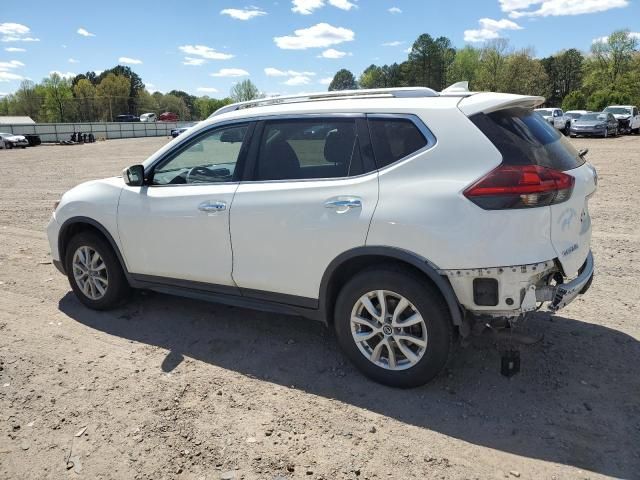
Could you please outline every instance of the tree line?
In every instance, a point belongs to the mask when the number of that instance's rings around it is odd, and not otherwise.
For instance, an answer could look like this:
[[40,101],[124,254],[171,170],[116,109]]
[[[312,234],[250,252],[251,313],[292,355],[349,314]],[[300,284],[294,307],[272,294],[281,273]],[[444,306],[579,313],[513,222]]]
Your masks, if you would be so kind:
[[329,90],[334,90],[416,86],[424,86],[439,91],[458,81],[469,81],[470,91],[490,91],[545,96],[547,106],[562,106],[565,110],[580,109],[599,111],[611,104],[640,104],[640,55],[638,40],[626,30],[619,30],[591,45],[588,54],[574,48],[563,50],[544,58],[536,58],[532,48],[514,49],[510,46],[508,40],[501,38],[488,41],[478,48],[470,46],[455,50],[449,38],[444,37],[434,38],[427,34],[421,34],[413,44],[405,61],[381,66],[373,64],[366,68],[357,79],[348,69],[338,70],[329,86]]
[[21,116],[28,116],[38,123],[55,122],[74,122],[113,121],[120,114],[132,114],[172,112],[177,114],[181,120],[197,120],[206,118],[217,109],[232,102],[253,99],[258,95],[258,89],[249,81],[241,82],[233,88],[228,98],[218,99],[203,96],[197,97],[180,90],[173,90],[167,93],[156,92],[150,93],[146,88],[140,77],[129,67],[119,65],[98,74],[91,72],[78,75],[73,78],[65,78],[54,72],[37,84],[27,79],[22,81],[17,91],[0,99],[0,115]]
[[[532,48],[514,49],[505,38],[493,39],[479,47],[467,46],[457,50],[447,37],[432,38],[429,34],[421,34],[413,44],[405,61],[388,65],[370,65],[357,78],[347,69],[338,70],[330,84],[329,90],[415,86],[425,86],[439,91],[456,82],[468,80],[471,90],[505,92],[546,97],[546,106],[562,106],[565,110],[584,109],[599,111],[611,103],[640,105],[640,54],[638,40],[626,30],[620,30],[592,44],[586,54],[575,48],[563,50],[544,58],[536,58]],[[140,78],[130,67],[119,65],[99,73],[89,72],[65,79],[55,72],[38,83],[24,80],[17,91],[0,99],[0,115],[29,116],[37,122],[71,122],[112,121],[120,114],[132,114],[174,112],[183,120],[199,120],[207,117],[220,107],[235,101],[251,100],[263,96],[250,79],[236,84],[228,97],[220,99],[191,95],[178,89],[167,93],[149,92]]]

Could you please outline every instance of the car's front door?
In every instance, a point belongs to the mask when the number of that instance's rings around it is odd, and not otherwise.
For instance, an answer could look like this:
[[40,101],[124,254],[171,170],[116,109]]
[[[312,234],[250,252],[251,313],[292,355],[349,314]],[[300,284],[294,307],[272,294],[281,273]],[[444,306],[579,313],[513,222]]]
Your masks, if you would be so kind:
[[118,230],[127,266],[131,273],[147,281],[170,282],[177,279],[187,282],[186,286],[198,286],[189,281],[217,285],[221,291],[237,290],[231,277],[232,257],[229,229],[229,211],[237,186],[242,162],[253,125],[245,123],[216,127],[195,135],[158,162],[148,175],[147,185],[140,187],[125,187],[121,195],[118,210]]
[[261,122],[256,130],[249,155],[249,178],[241,183],[236,193],[231,213],[231,234],[234,254],[233,277],[245,296],[264,296],[266,292],[285,294],[281,296],[268,295],[270,299],[287,303],[312,306],[317,299],[322,275],[331,261],[343,252],[365,244],[369,225],[378,199],[378,180],[372,157],[367,155],[369,139],[365,116],[346,116],[285,118]]

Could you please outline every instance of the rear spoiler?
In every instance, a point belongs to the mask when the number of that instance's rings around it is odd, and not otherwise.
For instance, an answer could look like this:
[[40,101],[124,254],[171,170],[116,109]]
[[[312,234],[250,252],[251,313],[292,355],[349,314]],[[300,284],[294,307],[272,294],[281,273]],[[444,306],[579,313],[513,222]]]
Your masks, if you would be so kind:
[[545,98],[538,96],[527,96],[511,94],[497,93],[479,93],[464,98],[458,103],[458,107],[467,117],[477,113],[488,113],[512,107],[535,108],[545,102]]

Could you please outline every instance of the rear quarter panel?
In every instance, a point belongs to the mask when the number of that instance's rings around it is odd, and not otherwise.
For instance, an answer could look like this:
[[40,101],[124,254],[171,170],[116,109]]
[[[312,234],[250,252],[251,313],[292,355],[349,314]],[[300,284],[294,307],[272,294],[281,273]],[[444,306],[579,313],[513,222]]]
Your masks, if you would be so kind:
[[556,254],[550,240],[550,211],[548,207],[507,211],[486,211],[469,201],[462,193],[465,188],[501,163],[501,155],[493,145],[468,119],[458,108],[445,107],[420,110],[418,114],[437,139],[435,146],[421,154],[400,161],[380,171],[379,175],[380,195],[367,240],[367,245],[389,245],[408,250],[430,260],[440,269],[477,268],[535,263],[555,258]]

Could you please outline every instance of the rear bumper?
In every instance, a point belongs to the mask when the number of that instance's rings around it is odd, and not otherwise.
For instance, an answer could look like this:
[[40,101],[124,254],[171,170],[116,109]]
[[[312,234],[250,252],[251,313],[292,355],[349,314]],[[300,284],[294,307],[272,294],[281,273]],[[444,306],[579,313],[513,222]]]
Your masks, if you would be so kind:
[[577,277],[568,282],[552,287],[543,287],[536,290],[536,301],[541,302],[549,301],[548,310],[555,312],[572,302],[577,296],[586,292],[591,284],[595,269],[593,256],[590,250],[587,258],[580,271]]

